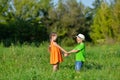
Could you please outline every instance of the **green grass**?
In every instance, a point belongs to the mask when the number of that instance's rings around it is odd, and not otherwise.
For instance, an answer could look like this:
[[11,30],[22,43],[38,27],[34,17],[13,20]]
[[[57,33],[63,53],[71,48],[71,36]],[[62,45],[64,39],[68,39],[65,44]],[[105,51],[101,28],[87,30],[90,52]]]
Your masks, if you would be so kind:
[[[120,46],[119,44],[113,45],[92,46],[86,46],[86,61],[80,73],[76,73],[74,69],[75,56],[76,55],[72,54],[64,59],[64,62],[60,64],[60,70],[57,72],[52,73],[52,67],[49,63],[49,54],[47,50],[48,44],[44,43],[46,44],[41,45],[38,47],[30,46],[26,45],[20,46],[12,46],[8,48],[4,47],[1,44],[0,49],[0,80],[120,80]],[[73,48],[74,47],[63,47],[67,50],[69,50]]]

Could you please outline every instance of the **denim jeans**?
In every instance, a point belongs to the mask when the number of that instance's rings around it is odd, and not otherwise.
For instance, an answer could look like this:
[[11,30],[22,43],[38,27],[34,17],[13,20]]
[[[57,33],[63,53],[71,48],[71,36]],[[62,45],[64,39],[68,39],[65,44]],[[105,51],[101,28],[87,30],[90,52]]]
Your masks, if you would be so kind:
[[83,62],[81,61],[76,61],[75,66],[75,70],[78,71],[80,70],[83,64]]

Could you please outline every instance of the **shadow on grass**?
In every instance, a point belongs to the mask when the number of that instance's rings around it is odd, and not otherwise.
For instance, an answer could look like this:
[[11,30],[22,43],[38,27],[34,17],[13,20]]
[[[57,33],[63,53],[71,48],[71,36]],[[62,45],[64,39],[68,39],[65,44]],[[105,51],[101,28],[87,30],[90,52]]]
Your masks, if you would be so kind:
[[[89,70],[93,69],[100,70],[103,68],[103,65],[100,64],[95,62],[85,62],[83,65],[82,70]],[[75,70],[75,65],[73,64],[68,65],[70,64],[66,65],[68,64],[60,66],[60,68],[64,69],[68,69]]]
[[94,69],[101,70],[103,67],[104,66],[100,64],[95,62],[87,62],[85,63],[84,63],[83,67],[85,70],[88,69],[86,70],[90,69]]
[[69,65],[65,64],[67,65],[62,65],[61,68],[64,69],[69,69],[74,70],[75,65],[69,64],[71,65]]

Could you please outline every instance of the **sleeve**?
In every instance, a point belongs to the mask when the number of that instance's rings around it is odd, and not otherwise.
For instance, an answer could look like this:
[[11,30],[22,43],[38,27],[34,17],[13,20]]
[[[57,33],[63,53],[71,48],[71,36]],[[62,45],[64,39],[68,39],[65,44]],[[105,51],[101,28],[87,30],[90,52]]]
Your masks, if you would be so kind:
[[79,45],[78,45],[73,49],[75,50],[80,50],[84,49],[84,44],[83,43]]

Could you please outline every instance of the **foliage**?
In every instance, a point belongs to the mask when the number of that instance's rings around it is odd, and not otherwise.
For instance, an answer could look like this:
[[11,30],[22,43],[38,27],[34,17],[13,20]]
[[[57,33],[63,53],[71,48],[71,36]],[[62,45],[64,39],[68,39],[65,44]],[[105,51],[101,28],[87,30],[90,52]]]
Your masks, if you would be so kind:
[[100,6],[97,10],[97,11],[94,17],[93,24],[91,26],[91,30],[90,35],[93,41],[96,42],[105,42],[105,41],[107,42],[111,39],[115,40],[114,41],[119,39],[119,30],[120,32],[119,27],[120,27],[119,24],[119,20],[117,19],[120,19],[117,15],[119,14],[118,12],[115,18],[116,11],[115,13],[116,10],[119,12],[116,7],[117,6],[119,6],[119,2],[116,2],[112,7],[107,4],[107,3],[103,1]]
[[91,27],[91,37],[95,42],[100,39],[102,39],[111,38],[112,36],[112,31],[111,33],[112,27],[111,29],[110,23],[112,22],[111,17],[111,13],[109,8],[107,4],[103,2],[102,3],[100,7],[100,10],[99,8],[94,18],[93,25]]
[[115,39],[118,39],[116,40],[120,41],[120,1],[119,0],[115,0],[115,4],[112,5],[114,5],[113,8],[112,13],[113,13],[111,26],[113,27],[113,31]]
[[111,4],[109,4],[104,0],[95,0],[93,3],[93,8],[87,7],[83,5],[80,1],[76,0],[58,0],[57,4],[55,6],[53,2],[53,0],[1,0],[0,3],[0,42],[4,42],[5,46],[10,46],[12,42],[13,44],[19,43],[23,44],[25,42],[31,43],[33,42],[37,43],[41,43],[47,40],[48,40],[48,35],[52,32],[57,32],[57,33],[59,37],[59,42],[60,40],[62,44],[66,40],[67,40],[66,44],[71,46],[71,43],[74,43],[74,36],[75,36],[80,33],[84,34],[86,38],[86,41],[99,42],[99,43],[104,42],[120,41],[120,14],[119,10],[120,6],[120,1],[118,0],[112,0]]
[[[2,41],[4,42],[6,46],[8,46],[12,43],[14,43],[21,42],[19,43],[28,42],[35,42],[33,41],[41,42],[47,39],[48,39],[46,29],[44,24],[42,23],[41,22],[41,18],[39,18],[43,15],[40,14],[40,11],[44,12],[42,11],[48,7],[45,7],[45,5],[43,9],[43,5],[41,8],[40,6],[39,8],[38,4],[43,4],[43,2],[41,3],[42,2],[38,2],[35,0],[30,0],[32,1],[26,0],[16,0],[13,2],[14,1],[10,1],[8,4],[8,9],[10,10],[3,13],[7,13],[5,14],[0,16],[5,17],[3,18],[5,19],[0,21],[4,21],[0,23],[1,32],[0,33],[2,35],[3,34],[5,35],[1,36],[1,40]],[[2,2],[3,5],[4,3],[4,1],[0,1]],[[4,8],[6,9],[6,7]],[[43,34],[45,35],[42,35]]]
[[54,31],[58,33],[59,36],[63,36],[63,37],[65,36],[72,37],[77,34],[81,32],[82,33],[83,33],[88,29],[86,28],[84,22],[85,24],[85,18],[84,9],[85,11],[84,5],[81,4],[83,3],[79,3],[75,0],[69,0],[63,1],[65,0],[60,0],[57,7],[53,8],[49,11],[50,23],[48,29],[49,31],[48,32]]

